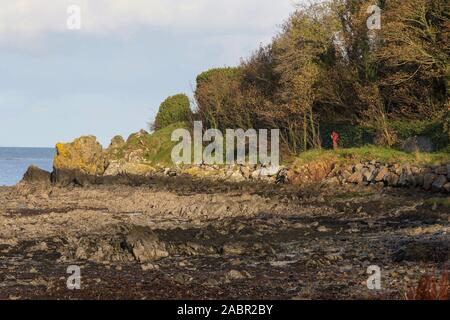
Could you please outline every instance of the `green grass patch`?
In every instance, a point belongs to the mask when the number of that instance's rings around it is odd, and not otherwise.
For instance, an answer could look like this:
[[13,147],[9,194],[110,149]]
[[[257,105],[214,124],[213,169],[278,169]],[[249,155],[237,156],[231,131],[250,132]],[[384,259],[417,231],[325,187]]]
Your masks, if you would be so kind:
[[188,126],[184,122],[179,122],[168,126],[151,134],[147,134],[143,136],[139,133],[131,135],[127,140],[124,146],[116,152],[118,160],[128,154],[130,154],[134,151],[143,152],[143,157],[146,163],[153,165],[165,165],[172,166],[171,154],[173,147],[179,142],[171,142],[171,136],[173,131],[180,128],[188,129]]
[[447,198],[435,198],[427,199],[424,203],[425,205],[434,206],[439,206],[443,207],[450,208],[450,197],[445,197]]
[[[312,150],[302,153],[296,157],[287,158],[282,162],[286,165],[299,165],[311,163],[317,161],[331,161],[340,164],[351,164],[363,161],[370,161],[374,160],[386,163],[408,163],[420,165],[450,163],[450,154],[449,150],[433,153],[408,153],[394,149],[369,145],[363,147],[334,150]],[[130,154],[133,150],[144,150],[144,158],[147,163],[154,165],[158,164],[172,166],[171,154],[173,147],[179,142],[171,142],[171,136],[173,131],[180,128],[190,129],[187,123],[179,122],[168,126],[151,134],[140,136],[137,134],[131,135],[124,146],[117,153],[119,158],[126,154]]]
[[380,161],[384,163],[407,163],[423,165],[428,164],[432,165],[435,164],[450,163],[450,153],[446,151],[433,153],[409,153],[390,148],[369,145],[364,147],[333,150],[313,150],[301,153],[296,159],[296,161],[305,164],[322,160],[328,160],[343,164],[348,163],[350,164],[362,161]]
[[147,151],[145,155],[145,159],[152,164],[157,164],[172,165],[172,161],[171,156],[172,150],[178,142],[171,141],[172,132],[178,129],[188,129],[188,127],[184,122],[179,122],[168,126],[149,135],[146,140]]

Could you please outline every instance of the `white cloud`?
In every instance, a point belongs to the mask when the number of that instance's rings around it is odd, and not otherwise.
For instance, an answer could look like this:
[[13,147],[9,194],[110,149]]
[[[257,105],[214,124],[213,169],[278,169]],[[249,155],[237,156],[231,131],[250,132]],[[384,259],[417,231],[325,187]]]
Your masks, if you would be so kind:
[[80,5],[82,13],[82,34],[126,34],[134,29],[144,27],[163,28],[177,32],[214,33],[261,33],[274,32],[275,27],[281,23],[293,9],[293,0],[13,0],[0,0],[0,44],[10,43],[25,45],[38,41],[47,34],[68,32],[66,22],[68,17],[67,10],[68,5]]

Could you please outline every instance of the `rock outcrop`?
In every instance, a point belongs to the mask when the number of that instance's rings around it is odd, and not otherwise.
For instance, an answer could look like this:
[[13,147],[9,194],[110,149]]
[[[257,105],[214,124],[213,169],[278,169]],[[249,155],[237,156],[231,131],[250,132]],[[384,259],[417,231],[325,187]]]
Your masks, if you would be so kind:
[[86,136],[76,139],[71,143],[64,144],[59,142],[56,146],[56,154],[53,165],[54,166],[54,170],[52,174],[52,179],[54,183],[65,185],[72,183],[76,183],[82,185],[93,182],[94,177],[103,175],[107,167],[108,163],[106,155],[101,145],[94,136]]
[[109,158],[114,159],[119,159],[123,157],[123,147],[124,149],[126,143],[122,136],[119,135],[114,137],[111,141],[110,145],[106,151],[107,154]]
[[26,172],[23,177],[22,182],[25,182],[29,183],[29,182],[37,184],[50,184],[51,180],[51,173],[41,169],[35,166],[30,166]]
[[[279,166],[249,165],[205,165],[165,166],[161,164],[153,164],[148,159],[148,155],[153,152],[148,142],[151,135],[142,129],[140,132],[133,134],[125,141],[120,135],[113,138],[109,147],[104,150],[93,136],[82,137],[70,143],[56,145],[57,153],[54,162],[54,170],[51,177],[53,182],[60,185],[79,184],[77,185],[126,183],[134,185],[144,184],[155,177],[169,178],[179,176],[236,183],[251,181],[268,183],[301,185],[316,184],[330,186],[348,184],[355,184],[364,186],[373,185],[380,185],[386,187],[420,188],[431,192],[450,192],[450,164],[429,166],[423,166],[404,164],[388,164],[373,160],[350,164],[346,163],[342,164],[332,159],[324,159],[307,163],[296,162],[288,167]],[[48,179],[48,173],[40,172],[35,168],[31,168],[23,180],[43,181]]]
[[63,144],[59,142],[56,146],[56,151],[57,153],[54,162],[54,169],[78,170],[89,175],[101,175],[104,173],[107,166],[107,161],[104,150],[99,142],[98,143],[95,136],[85,136],[74,140],[72,143]]

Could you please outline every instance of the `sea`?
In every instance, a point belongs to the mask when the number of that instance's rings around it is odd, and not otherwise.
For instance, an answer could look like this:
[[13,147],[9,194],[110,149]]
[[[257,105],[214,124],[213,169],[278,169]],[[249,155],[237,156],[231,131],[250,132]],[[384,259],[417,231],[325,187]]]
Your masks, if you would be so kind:
[[31,164],[47,171],[52,171],[53,160],[55,153],[55,148],[34,148],[12,147],[0,147],[0,186],[12,186],[18,183],[22,178],[27,169]]

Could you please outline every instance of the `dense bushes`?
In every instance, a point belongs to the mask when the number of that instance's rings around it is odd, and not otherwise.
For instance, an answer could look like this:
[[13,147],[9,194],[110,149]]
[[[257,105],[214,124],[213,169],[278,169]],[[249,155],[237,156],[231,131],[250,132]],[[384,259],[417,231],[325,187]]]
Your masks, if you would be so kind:
[[327,149],[332,148],[332,144],[331,133],[334,131],[339,133],[339,147],[346,148],[361,147],[369,144],[373,144],[374,142],[375,133],[372,129],[362,126],[340,123],[329,123],[323,124],[320,128],[320,133],[321,137],[322,147],[327,148]]
[[197,85],[195,93],[195,97],[197,102],[197,116],[210,128],[217,128],[222,129],[238,127],[243,128],[251,126],[251,123],[248,118],[249,112],[245,110],[242,110],[245,99],[243,98],[241,88],[241,78],[242,74],[240,68],[219,68],[212,69],[201,74],[197,77]]
[[344,147],[361,146],[370,143],[394,147],[410,136],[423,135],[430,137],[437,148],[444,148],[448,145],[450,136],[450,118],[448,93],[449,43],[447,24],[449,17],[445,0],[377,1],[382,10],[382,30],[369,30],[367,24],[370,13],[367,8],[374,4],[373,0],[331,0],[319,4],[298,8],[284,24],[281,31],[268,46],[261,47],[237,67],[212,69],[199,75],[195,95],[197,106],[195,117],[209,127],[222,129],[231,128],[278,128],[285,148],[294,153],[320,147],[331,147],[330,131],[337,131],[340,135],[340,145]]
[[390,126],[392,127],[396,134],[399,142],[400,142],[410,137],[417,136],[422,136],[429,137],[433,143],[434,147],[438,149],[444,149],[449,145],[450,141],[448,134],[445,132],[444,125],[441,121],[425,120],[420,120],[404,121],[398,120],[390,122]]
[[170,125],[175,123],[187,121],[191,119],[191,114],[190,103],[189,99],[186,95],[182,94],[178,94],[167,98],[164,102],[160,105],[159,110],[154,123],[153,124],[153,129],[158,130],[166,127]]

